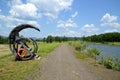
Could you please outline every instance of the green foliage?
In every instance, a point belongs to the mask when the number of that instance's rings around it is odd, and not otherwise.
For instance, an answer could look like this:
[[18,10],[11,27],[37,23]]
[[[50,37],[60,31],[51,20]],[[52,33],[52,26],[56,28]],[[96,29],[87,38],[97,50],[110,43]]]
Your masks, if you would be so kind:
[[75,54],[76,58],[83,59],[87,58],[88,56],[87,57],[87,52],[85,50],[87,45],[86,42],[80,41],[69,41],[68,44],[74,46],[76,50]]
[[60,43],[54,42],[51,44],[50,44],[39,42],[38,45],[39,49],[38,50],[38,54],[42,56],[43,57],[47,56],[48,53],[58,46],[62,44]]
[[89,51],[88,52],[90,56],[95,58],[96,60],[96,56],[100,55],[101,52],[97,49],[95,48],[91,48],[87,50]]
[[81,51],[85,50],[87,45],[85,42],[75,41],[71,43],[75,48],[76,50]]
[[8,42],[8,38],[1,36],[0,37],[0,44],[7,44]]
[[51,43],[54,42],[60,42],[73,41],[77,41],[81,39],[78,37],[72,37],[60,36],[53,36],[49,35],[47,38],[43,38],[43,42]]
[[111,57],[113,56],[107,57],[106,57],[102,55],[101,54],[100,64],[104,64],[102,65],[106,66],[106,68],[120,71],[120,60],[117,58]]
[[86,37],[81,38],[85,41],[98,42],[103,42],[101,43],[108,42],[120,42],[120,33],[116,32],[111,32],[113,33],[108,33],[96,35],[94,35]]
[[47,43],[52,43],[53,41],[53,37],[50,35],[49,35],[46,40]]
[[84,59],[88,57],[87,53],[85,51],[81,51],[81,52],[76,51],[75,54],[76,58],[80,59]]

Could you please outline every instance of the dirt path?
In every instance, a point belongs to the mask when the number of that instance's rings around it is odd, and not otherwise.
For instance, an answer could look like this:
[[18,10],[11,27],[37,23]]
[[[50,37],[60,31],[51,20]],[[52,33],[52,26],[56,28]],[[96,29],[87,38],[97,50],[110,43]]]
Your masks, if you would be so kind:
[[47,59],[44,60],[44,64],[42,64],[42,67],[40,71],[39,69],[40,73],[39,71],[35,78],[37,80],[114,80],[112,79],[116,80],[114,78],[110,78],[113,76],[110,77],[103,75],[95,70],[94,68],[91,68],[86,64],[80,60],[76,58],[75,57],[73,54],[73,49],[69,46],[67,44],[63,44],[65,45],[60,46],[53,51],[47,58]]

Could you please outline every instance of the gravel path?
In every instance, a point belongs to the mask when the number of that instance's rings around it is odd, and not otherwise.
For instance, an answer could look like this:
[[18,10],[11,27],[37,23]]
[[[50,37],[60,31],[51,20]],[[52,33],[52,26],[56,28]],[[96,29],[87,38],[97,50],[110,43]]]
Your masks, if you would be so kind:
[[92,69],[87,66],[89,65],[87,65],[83,62],[80,60],[76,58],[75,57],[73,54],[73,49],[69,46],[67,44],[63,44],[65,45],[62,45],[57,48],[52,52],[51,53],[44,61],[45,61],[42,65],[41,70],[40,68],[40,72],[38,72],[38,76],[37,74],[35,79],[38,80],[111,80],[106,77],[97,73],[95,70],[96,69]]

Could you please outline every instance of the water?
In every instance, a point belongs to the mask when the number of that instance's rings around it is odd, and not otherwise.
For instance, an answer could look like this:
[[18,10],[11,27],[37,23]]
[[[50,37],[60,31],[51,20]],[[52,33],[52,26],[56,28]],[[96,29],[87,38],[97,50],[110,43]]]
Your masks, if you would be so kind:
[[120,46],[107,45],[99,44],[88,44],[88,48],[96,48],[102,52],[104,56],[108,57],[109,56],[114,56],[112,57],[119,58],[120,60]]

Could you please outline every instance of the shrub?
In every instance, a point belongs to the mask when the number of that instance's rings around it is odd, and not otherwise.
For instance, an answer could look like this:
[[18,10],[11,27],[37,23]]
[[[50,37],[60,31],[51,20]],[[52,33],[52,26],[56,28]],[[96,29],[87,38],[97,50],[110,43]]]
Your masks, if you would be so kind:
[[104,64],[102,65],[106,66],[106,68],[115,70],[120,71],[120,60],[117,58],[112,57],[114,56],[106,57],[102,55],[101,54],[100,64]]
[[87,50],[89,51],[88,52],[90,56],[95,58],[96,60],[96,56],[100,55],[101,52],[97,49],[95,48],[91,48]]

